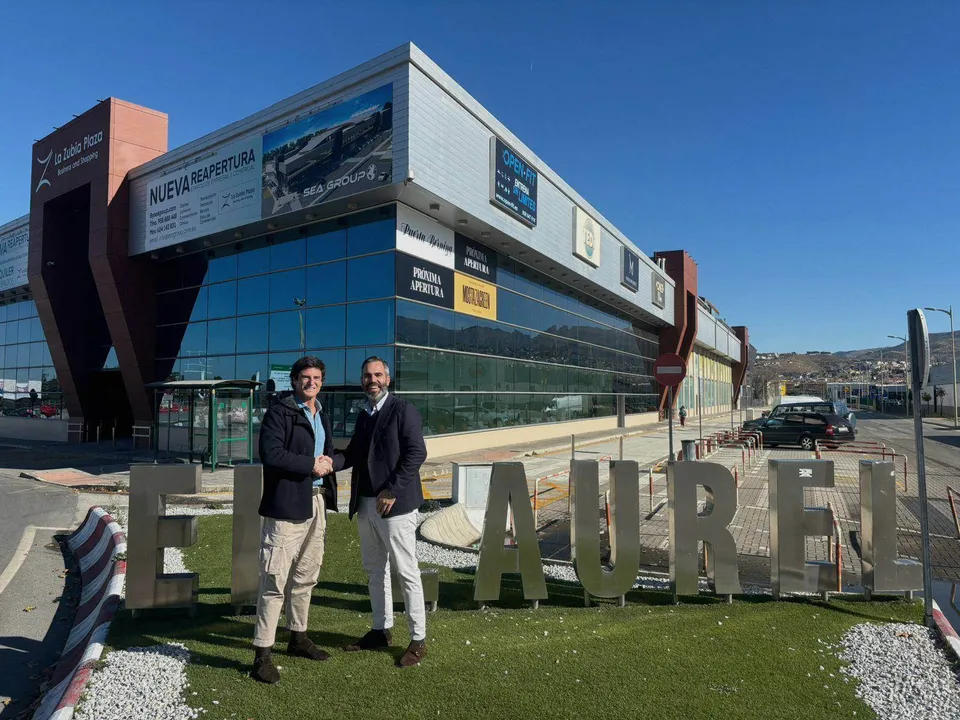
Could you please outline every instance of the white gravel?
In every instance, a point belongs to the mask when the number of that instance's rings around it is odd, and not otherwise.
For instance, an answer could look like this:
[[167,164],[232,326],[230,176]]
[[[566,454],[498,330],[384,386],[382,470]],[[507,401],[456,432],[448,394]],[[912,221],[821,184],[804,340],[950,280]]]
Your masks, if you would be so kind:
[[903,624],[860,624],[851,628],[841,639],[839,657],[850,664],[840,671],[860,681],[856,694],[875,711],[878,720],[955,720],[960,717],[960,686],[952,668],[936,641],[936,631],[919,625]]
[[106,657],[105,666],[91,677],[74,718],[78,720],[128,720],[132,718],[154,718],[158,720],[182,720],[199,717],[199,711],[188,707],[181,699],[188,686],[184,670],[189,658],[189,652],[182,644],[166,644],[110,652]]

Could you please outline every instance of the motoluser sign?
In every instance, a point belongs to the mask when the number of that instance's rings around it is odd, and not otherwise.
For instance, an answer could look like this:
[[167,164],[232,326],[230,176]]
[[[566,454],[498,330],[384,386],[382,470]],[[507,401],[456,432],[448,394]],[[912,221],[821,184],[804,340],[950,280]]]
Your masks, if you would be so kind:
[[[708,462],[670,462],[667,471],[670,585],[675,596],[699,595],[699,542],[710,548],[709,579],[717,595],[741,594],[736,543],[730,527],[738,508],[736,480],[725,466]],[[134,609],[188,605],[196,600],[197,574],[163,575],[161,546],[184,547],[197,541],[196,518],[191,516],[163,517],[164,495],[201,492],[199,467],[136,465],[131,470],[127,581],[127,608]],[[571,550],[578,579],[589,596],[619,598],[631,590],[637,578],[640,559],[639,464],[635,461],[610,461],[610,567],[605,567],[601,557],[599,512],[599,461],[571,460]],[[834,519],[831,509],[804,506],[804,488],[834,488],[834,462],[823,460],[771,460],[769,464],[770,577],[775,599],[785,593],[812,593],[836,591],[838,579],[834,563],[806,559],[805,538],[830,534]],[[474,600],[482,603],[499,599],[503,574],[520,574],[525,599],[542,600],[548,597],[525,470],[521,462],[493,463],[475,582]],[[861,461],[859,468],[862,564],[862,586],[869,592],[906,592],[922,588],[922,566],[915,560],[897,557],[895,476],[893,462]],[[231,601],[236,606],[257,603],[261,478],[260,466],[238,468],[235,474]],[[508,515],[513,514],[514,544],[505,544]],[[701,515],[697,496],[701,487],[706,495],[706,510]]]

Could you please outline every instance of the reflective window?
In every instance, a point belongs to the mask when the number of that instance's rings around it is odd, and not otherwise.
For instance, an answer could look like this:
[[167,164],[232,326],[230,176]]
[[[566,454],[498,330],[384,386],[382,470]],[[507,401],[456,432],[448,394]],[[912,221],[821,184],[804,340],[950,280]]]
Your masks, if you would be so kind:
[[368,223],[349,227],[347,231],[347,255],[350,257],[377,252],[394,248],[396,241],[396,221],[393,217],[381,221]]
[[314,308],[306,310],[305,315],[307,342],[307,347],[336,347],[345,345],[346,333],[346,305],[337,305],[320,308]]
[[301,238],[290,241],[277,243],[270,247],[270,269],[274,271],[300,267],[304,265],[306,260],[306,240]]
[[429,306],[404,300],[397,300],[397,342],[425,346],[429,345],[428,325],[429,321]]
[[275,312],[270,315],[270,352],[295,350],[301,347],[300,314],[298,310],[288,312]]
[[228,356],[214,357],[208,358],[208,374],[214,379],[236,379],[236,358],[233,354]]
[[324,363],[326,367],[326,375],[324,383],[325,387],[330,387],[343,386],[345,383],[345,351],[341,348],[308,351],[309,354],[313,354],[319,357]]
[[238,281],[238,314],[243,315],[269,311],[270,280],[268,276],[262,276]]
[[294,299],[305,299],[305,272],[302,268],[270,275],[270,311],[281,311],[295,307]]
[[17,366],[20,368],[25,368],[29,366],[30,362],[30,344],[21,344],[17,346]]
[[[189,316],[190,322],[207,319],[208,315],[208,288],[202,286],[198,291],[192,310]],[[170,296],[164,296],[159,303],[158,314],[164,304]],[[187,301],[192,291],[188,290],[183,292]],[[173,319],[174,322],[182,321],[184,317],[180,316]]]
[[268,358],[266,354],[256,354],[254,355],[238,355],[236,358],[236,368],[235,377],[238,379],[246,379],[257,380],[265,384],[269,376],[269,371]]
[[30,341],[41,341],[45,340],[41,322],[38,317],[34,317],[29,320],[30,326]]
[[395,342],[394,324],[395,310],[393,301],[378,301],[380,302],[352,303],[347,305],[346,334],[346,342],[348,346],[390,343]]
[[309,267],[306,271],[306,296],[308,305],[313,306],[346,302],[346,262],[336,262]]
[[208,290],[208,318],[218,318],[234,316],[237,312],[237,285],[236,281],[233,281],[210,286]]
[[454,349],[454,341],[456,321],[455,312],[441,308],[431,307],[429,310],[429,325],[428,329],[430,346],[443,349]]
[[310,264],[342,259],[346,257],[346,238],[347,234],[345,229],[340,228],[312,236],[307,239],[307,263]]
[[237,255],[233,254],[227,256],[211,259],[208,263],[206,278],[204,282],[208,284],[226,280],[231,280],[237,278]]
[[269,315],[264,314],[239,318],[237,322],[237,352],[243,353],[256,352],[267,352],[269,345]]
[[211,354],[232,354],[236,352],[236,318],[212,321],[208,323],[208,332],[207,351]]
[[394,253],[390,252],[362,258],[353,259],[348,261],[347,282],[348,300],[353,301],[389,297],[395,295],[396,280],[395,276]]
[[270,246],[254,250],[243,252],[238,255],[238,277],[242,277],[264,273],[268,272],[270,268]]
[[207,348],[207,323],[201,322],[187,324],[183,337],[178,355],[183,356],[191,355],[196,356],[205,355]]

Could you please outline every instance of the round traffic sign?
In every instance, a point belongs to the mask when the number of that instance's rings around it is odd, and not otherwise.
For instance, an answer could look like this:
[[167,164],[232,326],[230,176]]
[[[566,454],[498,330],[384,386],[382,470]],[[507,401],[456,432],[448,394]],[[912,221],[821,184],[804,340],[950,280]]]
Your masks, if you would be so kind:
[[680,384],[685,377],[687,369],[686,363],[678,354],[672,353],[665,353],[658,357],[654,364],[654,375],[658,382],[665,386],[676,386]]

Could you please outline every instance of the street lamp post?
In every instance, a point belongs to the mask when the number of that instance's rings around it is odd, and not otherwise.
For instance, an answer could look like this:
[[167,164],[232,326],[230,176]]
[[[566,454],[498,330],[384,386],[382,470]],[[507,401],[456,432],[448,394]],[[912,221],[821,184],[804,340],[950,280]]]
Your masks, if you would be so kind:
[[925,310],[941,312],[947,314],[950,318],[950,329],[952,348],[953,376],[953,395],[954,417],[954,429],[960,428],[960,422],[958,422],[958,417],[957,386],[958,388],[957,373],[956,346],[954,332],[954,320],[952,312],[952,303],[947,310],[929,307],[924,308]]
[[305,338],[304,315],[304,307],[306,304],[306,298],[295,298],[293,300],[294,304],[298,309],[300,329],[300,351],[301,357],[305,352]]
[[885,408],[885,396],[883,383],[884,379],[883,357],[882,346],[880,349],[880,358],[878,366],[879,380],[880,412],[884,414]]
[[[902,340],[904,344],[905,361],[904,378],[905,389],[904,396],[905,408],[907,416],[910,417],[910,404],[907,390],[908,386],[907,377],[907,370],[909,363],[908,359],[907,338],[903,336],[888,335],[887,338]],[[914,412],[917,410],[914,407]]]

